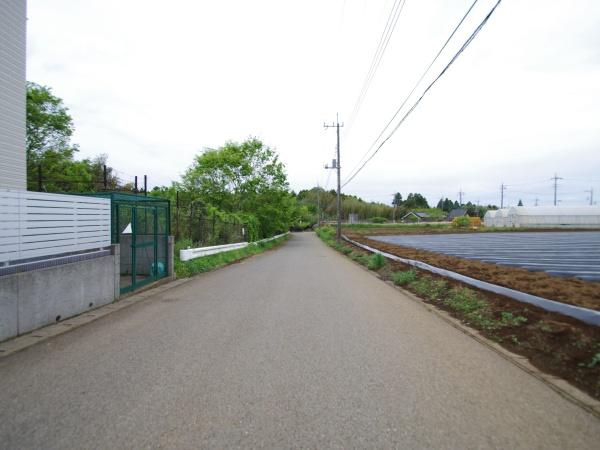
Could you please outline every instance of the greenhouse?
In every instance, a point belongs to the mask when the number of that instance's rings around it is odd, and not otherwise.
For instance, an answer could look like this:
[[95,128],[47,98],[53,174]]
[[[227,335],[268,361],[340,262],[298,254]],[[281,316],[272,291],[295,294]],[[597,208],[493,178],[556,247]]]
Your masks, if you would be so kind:
[[495,219],[497,212],[497,210],[488,210],[485,215],[484,218],[484,226],[488,227],[492,227],[495,226]]
[[571,227],[600,228],[600,207],[596,206],[554,206],[520,207],[519,206],[493,211],[488,211],[483,219],[486,226],[505,227]]

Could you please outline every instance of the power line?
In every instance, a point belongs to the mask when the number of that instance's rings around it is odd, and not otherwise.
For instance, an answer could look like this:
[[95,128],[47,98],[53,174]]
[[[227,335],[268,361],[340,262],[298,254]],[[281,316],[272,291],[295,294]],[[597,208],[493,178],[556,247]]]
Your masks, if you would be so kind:
[[447,71],[460,55],[470,44],[485,25],[491,16],[500,4],[502,0],[498,0],[494,6],[475,30],[456,53],[450,61],[440,73],[428,86],[419,98],[407,112],[393,129],[391,133],[384,139],[372,154],[348,180],[344,182],[343,187],[353,180],[356,176],[389,140],[404,122],[409,115],[415,110],[425,96],[434,85]]
[[357,117],[361,106],[367,94],[373,79],[377,71],[389,43],[391,37],[394,31],[401,13],[407,0],[395,0],[391,10],[388,16],[388,19],[380,37],[378,45],[372,60],[369,70],[365,79],[363,85],[350,116],[348,126],[351,127]]
[[474,0],[474,1],[454,29],[443,45],[437,53],[403,101],[390,120],[381,131],[377,137],[350,173],[354,172],[364,159],[369,153],[394,120],[423,80],[431,68],[445,49],[458,30],[470,13],[478,1],[479,0]]

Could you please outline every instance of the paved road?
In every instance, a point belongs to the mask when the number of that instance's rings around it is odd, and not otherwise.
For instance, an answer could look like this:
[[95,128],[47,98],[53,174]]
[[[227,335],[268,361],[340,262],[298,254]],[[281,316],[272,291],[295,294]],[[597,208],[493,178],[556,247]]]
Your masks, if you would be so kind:
[[552,390],[322,244],[311,234],[296,235],[282,248],[198,278],[144,302],[115,313],[79,329],[0,360],[0,446],[4,448],[256,448],[599,448],[600,421],[559,396]]
[[587,232],[508,232],[468,234],[407,235],[385,236],[371,236],[369,238],[391,244],[410,247],[503,265],[520,267],[535,271],[543,271],[555,276],[575,277],[591,281],[600,281],[600,232],[585,231]]

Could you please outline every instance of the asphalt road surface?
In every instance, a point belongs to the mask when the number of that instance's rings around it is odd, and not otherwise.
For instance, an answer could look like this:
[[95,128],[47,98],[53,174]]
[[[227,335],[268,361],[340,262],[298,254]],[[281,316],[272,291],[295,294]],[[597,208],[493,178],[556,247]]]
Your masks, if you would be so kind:
[[1,448],[366,448],[599,448],[600,421],[518,368],[321,243],[313,234],[296,234],[283,247],[208,274],[83,327],[0,360],[0,444]]
[[600,281],[600,232],[519,232],[463,234],[411,235],[381,236],[369,236],[372,239],[391,244],[432,251],[449,255],[503,265],[519,267],[534,271],[543,271],[555,276],[575,277],[591,281]]

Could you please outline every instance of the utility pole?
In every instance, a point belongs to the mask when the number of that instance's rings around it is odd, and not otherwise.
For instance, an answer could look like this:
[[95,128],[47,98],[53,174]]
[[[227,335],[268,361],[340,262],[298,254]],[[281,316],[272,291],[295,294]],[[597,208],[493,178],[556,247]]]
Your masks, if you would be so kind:
[[557,204],[557,192],[558,180],[563,178],[557,176],[557,175],[555,172],[555,176],[551,179],[554,180],[554,206],[558,205]]
[[333,160],[332,167],[324,167],[330,169],[336,169],[337,173],[337,229],[336,236],[338,241],[341,240],[341,184],[340,171],[341,167],[340,162],[340,127],[343,127],[344,125],[339,123],[339,120],[336,114],[336,123],[332,123],[331,125],[324,124],[324,128],[330,128],[335,127],[337,134],[337,160]]
[[501,186],[501,209],[503,208],[504,204],[504,192],[507,188],[507,186],[502,183]]
[[538,204],[539,199],[537,198],[535,198],[535,205],[537,208]]
[[466,194],[466,193],[461,190],[463,189],[460,189],[458,193],[459,197],[459,206],[462,206],[463,203],[462,198],[463,200],[463,195]]
[[319,226],[321,221],[320,202],[320,187],[318,182],[317,185],[317,226]]
[[586,193],[590,193],[590,197],[589,198],[590,202],[590,206],[593,206],[593,200],[594,192],[593,187],[589,189],[591,190],[585,191]]

